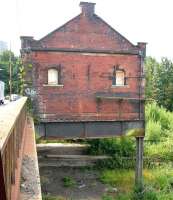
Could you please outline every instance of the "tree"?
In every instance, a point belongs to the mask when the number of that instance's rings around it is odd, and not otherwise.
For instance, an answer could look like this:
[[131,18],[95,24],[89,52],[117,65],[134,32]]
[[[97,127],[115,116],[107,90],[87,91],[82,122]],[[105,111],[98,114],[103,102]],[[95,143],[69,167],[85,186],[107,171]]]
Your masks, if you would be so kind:
[[147,57],[145,61],[145,82],[146,80],[145,88],[145,92],[146,98],[151,99],[155,99],[156,97],[156,82],[155,84],[156,80],[155,81],[156,77],[156,74],[158,66],[159,68],[159,64],[154,58],[150,57]]
[[157,87],[156,97],[158,104],[164,106],[168,110],[173,111],[173,64],[170,60],[166,58],[162,58],[161,62],[158,68],[157,69],[157,75],[155,79],[156,79],[156,89]]
[[1,79],[4,83],[5,81],[5,93],[8,94],[9,94],[9,63],[10,55],[11,53],[11,58],[12,74],[12,93],[19,93],[19,82],[18,78],[19,70],[19,57],[15,56],[13,52],[9,51],[5,51],[0,54],[0,69],[3,69],[0,72],[0,81]]
[[145,89],[146,98],[151,98],[155,100],[160,106],[164,106],[167,110],[172,111],[173,111],[173,63],[167,58],[162,58],[161,62],[157,62],[154,58],[148,57],[145,62],[145,66],[146,86],[146,91]]

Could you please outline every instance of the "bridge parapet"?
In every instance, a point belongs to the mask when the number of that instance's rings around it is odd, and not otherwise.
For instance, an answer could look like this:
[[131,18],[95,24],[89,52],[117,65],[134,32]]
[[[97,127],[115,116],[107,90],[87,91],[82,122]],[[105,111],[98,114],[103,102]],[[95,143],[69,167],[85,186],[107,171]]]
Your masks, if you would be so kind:
[[16,101],[0,107],[0,199],[4,200],[8,200],[17,199],[16,195],[19,193],[20,185],[20,180],[18,174],[20,174],[21,166],[22,155],[22,151],[24,143],[24,137],[27,118],[26,105],[27,97],[23,97]]

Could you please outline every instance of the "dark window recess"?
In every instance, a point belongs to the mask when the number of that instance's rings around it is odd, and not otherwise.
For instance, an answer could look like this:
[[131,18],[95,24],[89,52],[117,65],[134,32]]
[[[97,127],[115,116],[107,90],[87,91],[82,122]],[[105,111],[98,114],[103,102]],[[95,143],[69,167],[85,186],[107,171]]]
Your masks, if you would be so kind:
[[60,64],[58,67],[58,84],[62,84],[62,68]]

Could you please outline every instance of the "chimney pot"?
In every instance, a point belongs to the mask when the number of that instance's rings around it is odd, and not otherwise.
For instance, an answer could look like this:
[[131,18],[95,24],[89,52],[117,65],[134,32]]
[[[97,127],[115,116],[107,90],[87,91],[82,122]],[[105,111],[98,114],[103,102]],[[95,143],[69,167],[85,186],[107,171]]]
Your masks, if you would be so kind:
[[80,5],[82,13],[84,16],[92,16],[95,12],[95,3],[85,2],[80,2]]

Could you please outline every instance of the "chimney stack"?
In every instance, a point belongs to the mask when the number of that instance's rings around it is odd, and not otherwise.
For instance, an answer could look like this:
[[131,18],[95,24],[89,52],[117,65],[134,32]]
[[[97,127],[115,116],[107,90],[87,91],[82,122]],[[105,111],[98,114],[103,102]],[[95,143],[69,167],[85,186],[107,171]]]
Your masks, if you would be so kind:
[[83,17],[84,16],[89,16],[87,17],[93,16],[93,15],[95,12],[95,3],[85,2],[80,2],[80,5]]
[[21,41],[21,48],[26,48],[30,47],[32,42],[34,39],[32,36],[22,36],[20,37]]
[[147,43],[145,42],[138,42],[137,44],[137,48],[138,46],[141,50],[144,57],[146,56],[146,47]]

